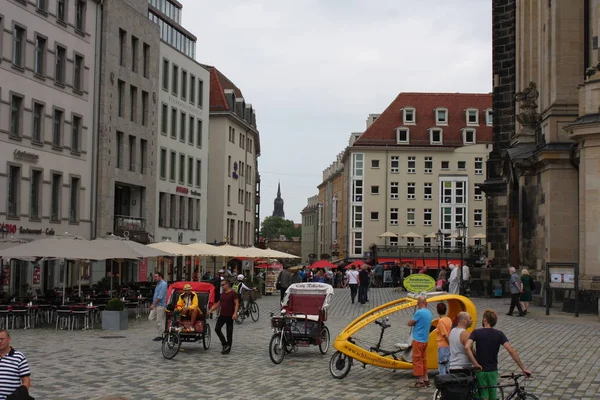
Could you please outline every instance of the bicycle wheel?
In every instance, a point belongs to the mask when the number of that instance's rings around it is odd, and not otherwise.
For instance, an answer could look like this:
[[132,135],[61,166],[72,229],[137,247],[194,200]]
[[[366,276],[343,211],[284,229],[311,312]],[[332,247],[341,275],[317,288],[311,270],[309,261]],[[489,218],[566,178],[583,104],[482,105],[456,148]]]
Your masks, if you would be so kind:
[[332,376],[337,379],[341,379],[345,378],[348,374],[351,368],[352,363],[352,359],[339,351],[336,351],[333,355],[330,361],[329,365],[329,369]]
[[324,326],[321,331],[321,340],[319,345],[319,349],[321,353],[322,354],[326,354],[329,348],[330,344],[330,333],[327,327],[325,326]]
[[285,338],[283,339],[284,343],[281,343],[281,333],[277,333],[272,336],[270,341],[269,348],[269,353],[271,360],[274,364],[280,364],[283,360],[285,356],[286,351],[285,350],[286,345],[285,344]]
[[178,353],[180,349],[181,345],[181,340],[180,336],[178,332],[171,331],[167,333],[167,335],[163,338],[162,347],[162,353],[165,359],[171,359],[175,357]]
[[245,310],[242,309],[238,311],[237,317],[235,320],[236,323],[238,324],[242,324],[245,318],[245,313],[244,315]]
[[443,398],[442,392],[438,389],[437,388],[433,395],[433,400],[442,400]]
[[538,397],[532,394],[528,393],[520,393],[517,397],[517,399],[522,400],[528,400],[526,399],[533,400],[539,400]]
[[253,321],[256,322],[258,321],[259,317],[259,308],[257,303],[253,302],[250,305],[249,309],[250,315]]
[[205,331],[203,337],[203,346],[205,350],[208,350],[210,346],[211,342],[211,329],[209,324],[205,322]]

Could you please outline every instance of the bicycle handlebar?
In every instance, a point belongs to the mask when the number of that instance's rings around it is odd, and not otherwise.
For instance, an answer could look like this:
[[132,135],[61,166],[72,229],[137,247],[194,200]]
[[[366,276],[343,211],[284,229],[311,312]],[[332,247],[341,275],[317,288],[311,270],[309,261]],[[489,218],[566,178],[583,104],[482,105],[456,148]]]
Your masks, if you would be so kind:
[[509,379],[517,380],[521,378],[522,377],[530,378],[532,375],[530,374],[526,374],[522,373],[518,374],[512,373],[508,375],[501,375],[501,378],[504,379],[511,378]]
[[375,324],[379,325],[382,329],[386,329],[390,327],[391,327],[391,325],[387,323],[385,322],[387,321],[382,321],[374,320]]

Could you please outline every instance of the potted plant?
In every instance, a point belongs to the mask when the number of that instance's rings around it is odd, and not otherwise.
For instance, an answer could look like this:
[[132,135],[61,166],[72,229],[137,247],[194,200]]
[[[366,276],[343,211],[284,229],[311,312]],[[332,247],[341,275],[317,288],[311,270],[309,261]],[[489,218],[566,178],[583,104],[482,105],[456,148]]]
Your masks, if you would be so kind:
[[102,311],[102,330],[126,330],[128,327],[128,313],[125,307],[125,303],[117,298],[113,298],[108,302],[104,311]]

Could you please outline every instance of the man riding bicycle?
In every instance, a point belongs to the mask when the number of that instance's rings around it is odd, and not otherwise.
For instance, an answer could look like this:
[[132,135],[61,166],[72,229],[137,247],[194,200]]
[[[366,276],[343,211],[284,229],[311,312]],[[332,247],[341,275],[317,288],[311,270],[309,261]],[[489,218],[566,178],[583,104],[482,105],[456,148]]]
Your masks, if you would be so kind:
[[244,282],[246,277],[242,274],[238,274],[236,282],[233,286],[232,289],[238,294],[239,302],[243,309],[245,314],[247,313],[250,297],[246,304],[243,303],[243,293],[247,291],[254,291],[257,289],[248,287]]

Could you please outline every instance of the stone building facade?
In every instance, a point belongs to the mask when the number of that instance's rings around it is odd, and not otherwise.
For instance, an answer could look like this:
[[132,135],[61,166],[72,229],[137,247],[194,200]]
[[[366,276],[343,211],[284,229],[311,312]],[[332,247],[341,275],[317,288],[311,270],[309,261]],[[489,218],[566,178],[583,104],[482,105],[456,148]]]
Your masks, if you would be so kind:
[[344,165],[342,161],[343,153],[340,153],[332,164],[328,168],[323,171],[323,181],[318,185],[319,193],[319,203],[321,208],[320,217],[320,230],[318,240],[318,257],[325,253],[334,259],[343,258],[344,254],[345,233],[344,229],[345,225],[343,215],[345,200],[345,184]]
[[315,195],[308,198],[306,207],[301,211],[302,221],[301,259],[301,263],[311,263],[317,260],[319,256],[318,251],[319,251],[318,246],[319,242],[318,238],[319,230],[319,217],[320,213],[319,200],[319,195]]

